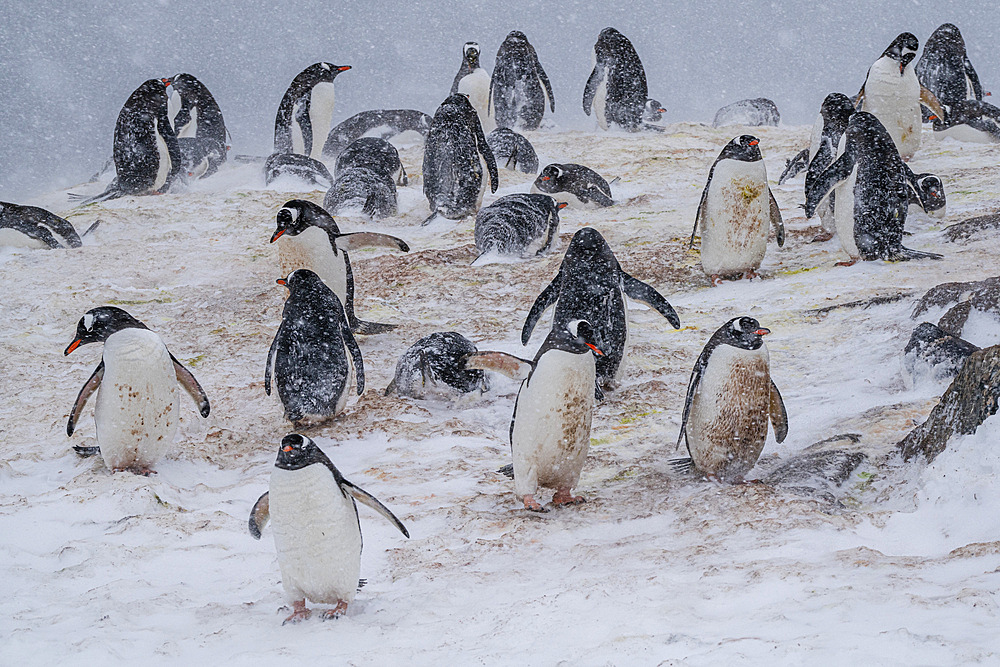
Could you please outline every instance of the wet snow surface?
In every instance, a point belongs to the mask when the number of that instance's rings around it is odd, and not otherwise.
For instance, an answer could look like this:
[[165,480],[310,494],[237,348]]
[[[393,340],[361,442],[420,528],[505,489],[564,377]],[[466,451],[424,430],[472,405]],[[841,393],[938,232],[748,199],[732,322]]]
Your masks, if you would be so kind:
[[[834,267],[844,256],[837,241],[809,244],[819,227],[801,216],[802,178],[776,186],[784,162],[808,142],[809,127],[755,129],[788,230],[783,250],[770,243],[760,279],[711,287],[686,243],[707,172],[722,146],[741,130],[677,124],[661,137],[547,131],[530,135],[543,165],[553,161],[585,163],[612,180],[617,207],[596,211],[563,210],[559,243],[543,258],[474,268],[473,219],[418,225],[428,212],[420,190],[420,145],[401,146],[411,186],[400,189],[400,217],[373,224],[359,218],[337,218],[346,232],[372,228],[407,240],[409,255],[383,249],[354,253],[360,318],[401,325],[390,334],[360,337],[369,388],[336,421],[309,432],[347,477],[384,501],[409,527],[411,540],[363,506],[363,575],[368,581],[342,620],[281,627],[286,611],[270,530],[257,542],[247,534],[247,513],[267,485],[278,442],[290,429],[277,398],[262,391],[265,357],[284,299],[276,247],[268,244],[277,208],[292,196],[322,202],[323,193],[265,189],[258,165],[232,165],[181,193],[119,200],[72,211],[61,191],[31,202],[68,215],[80,230],[99,217],[105,221],[78,251],[0,251],[4,298],[0,355],[7,399],[0,403],[0,663],[122,661],[151,656],[180,661],[223,659],[236,664],[314,659],[353,664],[438,664],[448,658],[467,664],[816,662],[964,663],[996,656],[1000,567],[999,427],[994,417],[975,435],[955,441],[931,466],[889,457],[893,444],[926,416],[944,385],[905,390],[898,365],[912,328],[911,305],[931,285],[996,276],[1000,237],[991,231],[962,245],[942,241],[942,226],[997,209],[999,148],[928,139],[910,166],[942,175],[950,204],[946,222],[911,215],[907,246],[944,253],[946,260]],[[658,288],[678,310],[682,330],[637,303],[630,310],[631,348],[622,385],[596,407],[590,454],[578,490],[589,502],[538,516],[520,509],[509,480],[493,471],[510,460],[506,432],[517,384],[498,377],[485,397],[455,404],[418,402],[382,394],[403,351],[428,332],[456,330],[480,347],[531,356],[544,336],[546,316],[526,349],[517,340],[529,305],[554,275],[571,233],[588,224],[604,233],[626,271]],[[748,313],[768,328],[772,375],[785,398],[791,427],[783,445],[770,438],[754,474],[761,477],[815,442],[846,432],[862,435],[854,447],[870,457],[830,498],[783,485],[722,486],[672,475],[670,467],[689,372],[705,341],[725,320]],[[70,447],[95,444],[92,403],[72,439],[65,436],[65,420],[78,391],[100,359],[99,344],[62,356],[84,311],[101,304],[119,304],[160,334],[174,354],[191,368],[212,400],[212,415],[203,421],[183,394],[180,439],[149,478],[107,471],[99,457],[79,459]],[[527,191],[532,177],[502,170],[500,195]],[[995,323],[976,327],[976,345],[997,343]],[[894,294],[903,297],[870,307],[831,307]]]

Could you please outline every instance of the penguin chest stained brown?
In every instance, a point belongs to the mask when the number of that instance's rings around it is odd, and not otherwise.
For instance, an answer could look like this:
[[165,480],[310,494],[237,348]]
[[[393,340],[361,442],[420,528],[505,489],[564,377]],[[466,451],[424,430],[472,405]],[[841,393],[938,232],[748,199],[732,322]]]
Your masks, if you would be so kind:
[[701,221],[701,260],[705,274],[727,276],[757,270],[765,256],[770,216],[770,197],[763,160],[750,162],[728,159],[716,163],[708,189]]

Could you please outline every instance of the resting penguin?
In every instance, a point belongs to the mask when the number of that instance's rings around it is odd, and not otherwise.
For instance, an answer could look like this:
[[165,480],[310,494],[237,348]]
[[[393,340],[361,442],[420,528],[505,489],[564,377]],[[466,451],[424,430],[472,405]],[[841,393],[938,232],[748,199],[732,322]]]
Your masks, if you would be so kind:
[[695,235],[701,227],[701,261],[703,269],[715,286],[721,284],[722,278],[742,274],[744,278],[753,278],[765,255],[768,237],[768,222],[774,227],[778,246],[784,246],[784,229],[780,210],[768,185],[766,171],[756,136],[742,135],[733,139],[725,146],[712,166],[699,204],[689,247],[693,247]]
[[906,32],[899,35],[869,69],[864,83],[858,95],[858,105],[860,110],[874,114],[885,127],[903,159],[908,161],[919,148],[921,141],[921,104],[926,105],[935,114],[943,118],[947,116],[932,92],[921,86],[914,71],[913,63],[919,43],[913,34]]
[[911,250],[902,246],[902,237],[910,195],[909,170],[902,161],[888,132],[873,114],[858,111],[851,118],[842,140],[844,147],[843,153],[806,188],[806,218],[814,216],[818,204],[835,188],[836,204],[834,214],[839,239],[851,261],[838,264],[852,266],[858,259],[869,260],[881,259],[895,261],[919,258],[942,259],[941,255]]
[[713,127],[720,127],[730,125],[739,125],[755,127],[760,126],[777,126],[780,121],[780,114],[776,105],[772,100],[763,97],[759,98],[741,100],[721,108],[717,112],[713,120]]
[[409,248],[405,242],[395,237],[374,232],[342,233],[332,216],[320,206],[305,200],[290,200],[277,212],[276,227],[270,242],[281,241],[278,247],[282,272],[285,276],[297,269],[304,268],[312,270],[331,289],[343,305],[349,325],[353,332],[360,334],[382,333],[394,329],[395,325],[373,323],[360,320],[356,317],[354,306],[355,296],[355,285],[348,252],[367,247],[386,247],[408,252]]
[[[810,148],[810,159],[805,180],[807,191],[810,186],[837,157],[841,139],[847,127],[851,115],[855,112],[854,105],[847,96],[841,93],[831,93],[825,98],[821,108],[818,129],[815,125]],[[824,241],[832,239],[836,227],[834,217],[835,195],[831,194],[818,206],[823,232],[815,237],[813,241]]]
[[486,140],[498,164],[502,164],[506,169],[534,175],[538,170],[539,163],[537,155],[532,145],[524,136],[508,128],[498,128],[486,135]]
[[496,192],[498,185],[498,174],[495,158],[487,143],[476,113],[466,97],[459,93],[448,97],[437,110],[425,146],[423,162],[423,191],[428,201],[431,214],[422,224],[427,224],[439,215],[449,219],[459,219],[474,213],[481,205],[486,185],[485,177],[488,172],[491,192]]
[[597,208],[611,206],[615,204],[611,196],[610,184],[594,170],[582,165],[569,163],[563,164],[552,163],[544,168],[532,184],[531,192],[558,195],[562,199],[566,199],[574,208]]
[[[6,202],[0,202],[0,247],[43,248],[80,248],[83,240],[69,221],[39,207],[27,206]],[[97,227],[98,220],[83,234],[85,235]]]
[[429,115],[418,110],[406,109],[396,110],[371,110],[358,113],[339,124],[331,130],[323,147],[322,156],[327,159],[335,159],[344,148],[355,140],[370,133],[376,133],[381,139],[388,139],[405,132],[417,132],[426,140],[433,118]]
[[311,612],[306,606],[306,600],[335,606],[320,613],[322,620],[336,619],[345,613],[359,586],[362,540],[356,501],[360,501],[383,516],[408,538],[408,531],[398,518],[375,497],[347,480],[312,440],[295,432],[282,439],[268,489],[253,506],[248,523],[249,531],[255,539],[260,539],[262,530],[268,522],[272,523],[276,550],[283,587],[293,606],[293,612],[283,623],[297,623],[310,618]]
[[[949,22],[938,27],[931,35],[925,44],[922,54],[915,67],[915,74],[921,85],[932,93],[942,105],[951,109],[952,105],[967,100],[983,100],[984,93],[977,73],[968,57],[964,40],[958,28]],[[929,112],[924,111],[924,121],[929,120]]]
[[496,126],[495,120],[489,113],[489,98],[491,78],[488,72],[480,66],[480,48],[477,42],[467,42],[463,48],[463,57],[461,65],[451,87],[450,94],[460,93],[468,96],[471,104],[476,110],[485,133],[491,132]]
[[765,444],[769,417],[778,443],[782,443],[787,434],[788,422],[783,400],[769,373],[769,354],[761,336],[771,333],[751,317],[737,317],[729,321],[713,334],[698,357],[689,381],[677,445],[686,444],[690,457],[672,462],[678,469],[691,468],[712,480],[734,483],[743,482],[744,475],[755,465]]
[[331,127],[335,99],[334,90],[334,79],[342,72],[350,70],[352,66],[337,66],[323,61],[310,66],[293,78],[280,103],[275,120],[274,153],[298,153],[320,160],[323,147]]
[[344,169],[362,167],[383,175],[395,181],[400,185],[405,186],[408,182],[407,176],[399,157],[397,149],[384,139],[373,137],[364,137],[354,141],[345,148],[336,159],[334,175],[339,176]]
[[298,269],[276,282],[288,287],[290,293],[283,307],[282,321],[269,349],[265,371],[265,393],[270,396],[272,370],[279,397],[284,407],[286,419],[296,424],[306,418],[319,419],[338,415],[345,407],[350,388],[356,377],[357,394],[361,395],[364,388],[364,368],[361,352],[346,319],[341,301],[323,282],[316,273],[308,269]]
[[667,109],[658,101],[654,99],[648,99],[645,104],[643,113],[642,120],[646,122],[657,123],[662,120],[662,115],[667,112]]
[[324,163],[304,155],[293,153],[273,153],[266,160],[264,165],[265,183],[269,185],[278,178],[285,176],[291,176],[300,180],[307,185],[313,185],[325,189],[332,187],[334,179]]
[[546,99],[553,114],[555,107],[551,85],[534,49],[523,32],[511,31],[498,49],[489,89],[489,113],[498,127],[517,128],[530,131],[538,129],[545,111]]
[[502,197],[478,211],[475,224],[475,242],[479,255],[472,265],[479,265],[486,255],[511,255],[524,257],[541,254],[549,250],[557,237],[559,222],[559,211],[566,206],[566,202],[558,202],[550,195],[517,193]]
[[601,31],[593,50],[593,68],[584,89],[583,100],[583,110],[588,117],[593,109],[600,128],[607,130],[612,125],[634,132],[643,128],[644,114],[654,103],[656,120],[662,112],[659,103],[648,98],[647,81],[643,66],[635,49],[629,40],[616,29],[609,27]]
[[585,320],[590,323],[601,343],[602,354],[596,358],[597,380],[608,389],[620,378],[628,336],[627,313],[625,296],[645,304],[662,315],[676,329],[680,327],[680,320],[670,303],[651,286],[631,276],[623,270],[604,238],[596,229],[585,227],[574,234],[556,276],[535,300],[523,325],[521,336],[522,345],[527,345],[534,327],[546,309],[555,303],[553,330],[564,329],[572,320]]
[[914,206],[932,218],[943,219],[946,215],[946,195],[943,184],[938,176],[929,173],[913,174],[907,166],[910,194],[908,201],[909,206]]
[[398,211],[398,198],[396,185],[392,178],[366,167],[350,167],[341,170],[324,197],[324,207],[333,215],[346,215],[349,209],[360,209],[363,214],[373,219],[380,219],[396,215]]
[[214,97],[204,84],[191,74],[182,73],[162,80],[174,94],[170,101],[177,97],[178,102],[175,112],[171,114],[171,121],[179,142],[185,171],[199,178],[213,175],[227,158],[227,132],[221,110]]
[[83,344],[104,342],[102,360],[80,391],[67,421],[67,435],[72,436],[82,410],[90,396],[96,391],[95,419],[98,447],[79,447],[75,450],[84,457],[100,453],[106,465],[114,471],[129,470],[137,474],[148,475],[173,441],[178,425],[177,383],[181,384],[196,402],[202,418],[210,414],[209,400],[193,375],[168,351],[161,338],[121,308],[106,306],[89,310],[79,322],[74,340],[64,351],[67,356]]
[[935,138],[944,138],[949,137],[959,141],[978,143],[1000,143],[1000,108],[988,103],[976,100],[966,100],[953,103],[948,110],[947,120],[934,115],[929,118],[933,123],[934,134]]
[[553,505],[578,504],[585,498],[572,495],[572,488],[577,485],[590,446],[590,433],[595,395],[595,363],[591,351],[602,354],[593,330],[586,321],[573,320],[549,333],[532,362],[501,352],[484,352],[472,355],[466,363],[466,367],[497,371],[523,381],[516,400],[509,433],[513,458],[515,492],[529,511],[547,512],[534,497],[539,486],[557,489],[552,499]]
[[418,340],[402,355],[397,363],[394,378],[385,391],[385,395],[395,394],[422,400],[451,399],[473,393],[479,395],[489,390],[489,381],[483,370],[465,368],[465,360],[478,352],[474,343],[457,332],[435,332]]

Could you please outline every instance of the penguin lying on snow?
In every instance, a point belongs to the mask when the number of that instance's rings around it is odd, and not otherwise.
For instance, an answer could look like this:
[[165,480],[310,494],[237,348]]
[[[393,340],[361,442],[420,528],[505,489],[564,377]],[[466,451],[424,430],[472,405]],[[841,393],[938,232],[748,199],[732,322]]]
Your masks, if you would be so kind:
[[351,168],[365,168],[390,178],[400,185],[405,186],[408,182],[407,176],[399,157],[397,149],[384,139],[373,137],[364,137],[354,141],[345,148],[337,158],[334,173],[338,177],[342,171]]
[[161,79],[179,101],[176,112],[171,115],[171,121],[178,140],[185,172],[197,178],[207,177],[215,173],[227,158],[227,131],[221,110],[213,95],[203,83],[191,74],[181,73],[172,77]]
[[531,192],[553,195],[559,195],[576,208],[595,208],[613,206],[615,203],[611,196],[611,191],[609,183],[595,171],[583,165],[569,163],[563,164],[554,163],[545,167],[532,184]]
[[711,479],[739,484],[757,462],[766,440],[769,416],[778,442],[783,442],[788,431],[787,415],[782,398],[769,373],[769,355],[761,336],[771,333],[751,317],[737,317],[727,322],[709,339],[696,362],[688,385],[677,447],[684,441],[691,457],[671,462],[679,469],[693,469]]
[[904,383],[910,388],[926,379],[936,382],[949,381],[955,377],[970,355],[980,348],[970,342],[948,333],[938,326],[928,322],[922,322],[913,332],[904,350],[902,365]]
[[498,127],[517,128],[531,131],[538,129],[544,114],[547,99],[553,114],[555,110],[554,98],[551,85],[534,49],[523,32],[511,31],[498,49],[489,89],[489,111]]
[[275,180],[284,176],[291,176],[300,180],[309,185],[313,185],[326,189],[332,187],[334,180],[325,164],[308,156],[294,153],[274,153],[266,159],[264,166],[265,182],[268,186]]
[[[0,202],[0,247],[47,248],[78,248],[82,246],[82,238],[69,221],[39,207],[27,206],[6,202]],[[101,223],[98,219],[84,232],[84,236],[93,231]]]
[[642,117],[643,121],[654,123],[659,123],[662,119],[662,115],[667,112],[667,109],[657,100],[651,98],[646,101]]
[[362,547],[363,543],[356,501],[360,501],[383,516],[408,538],[408,531],[398,518],[375,497],[347,480],[312,440],[294,432],[285,436],[281,442],[268,489],[255,503],[248,521],[249,531],[255,539],[260,539],[262,530],[269,521],[273,524],[274,541],[284,589],[293,605],[293,612],[283,623],[297,623],[310,618],[311,612],[306,606],[306,600],[335,606],[320,613],[323,620],[338,618],[345,613],[358,588]]
[[282,98],[275,118],[274,153],[298,153],[317,159],[322,158],[322,150],[330,130],[335,100],[334,89],[334,80],[342,72],[350,70],[352,66],[337,66],[323,61],[310,66],[295,76]]
[[914,206],[929,216],[942,220],[946,215],[946,195],[943,184],[938,176],[928,173],[914,174],[906,167],[909,172],[910,195],[908,201],[909,206]]
[[493,153],[496,161],[507,169],[535,175],[538,170],[539,163],[537,155],[533,147],[525,137],[508,128],[498,128],[486,135],[486,141]]
[[559,211],[566,206],[566,202],[558,202],[550,195],[517,193],[499,198],[492,204],[479,210],[475,225],[475,242],[480,255],[473,261],[472,266],[479,265],[484,257],[491,254],[525,256],[539,255],[549,250],[557,237],[559,221]]
[[585,227],[574,234],[556,276],[535,300],[523,325],[521,337],[522,345],[527,345],[534,327],[546,309],[554,303],[553,330],[564,330],[572,320],[584,320],[588,322],[601,342],[602,354],[596,358],[597,380],[608,388],[620,377],[628,335],[625,296],[644,303],[664,316],[675,329],[680,328],[680,320],[672,306],[653,287],[627,274],[622,268],[602,235],[593,228]]
[[949,107],[946,120],[934,115],[929,118],[933,122],[934,136],[938,138],[948,137],[961,141],[977,143],[1000,143],[1000,108],[988,103],[976,100],[967,100],[954,103]]
[[481,394],[489,390],[489,381],[483,370],[465,368],[465,360],[478,352],[474,342],[455,332],[435,332],[418,340],[402,355],[397,363],[394,378],[385,391],[385,395],[395,394],[412,398],[425,400],[454,398],[472,393]]
[[347,322],[340,299],[322,281],[317,274],[307,269],[298,269],[276,283],[288,287],[290,293],[283,307],[282,321],[269,349],[264,377],[266,394],[270,396],[272,369],[279,397],[284,407],[286,419],[294,423],[307,418],[321,419],[338,415],[345,407],[350,387],[356,380],[358,396],[364,390],[364,368],[361,352]]
[[491,75],[480,66],[480,51],[479,44],[475,42],[467,42],[463,47],[463,55],[462,62],[451,87],[450,94],[460,93],[466,95],[477,112],[485,133],[491,132],[496,126],[495,120],[489,113],[489,96],[491,84]]
[[97,390],[95,414],[98,447],[75,448],[82,457],[100,453],[108,467],[115,471],[126,470],[145,475],[152,473],[152,468],[172,443],[178,426],[176,387],[179,382],[195,401],[203,418],[210,414],[209,400],[193,375],[168,351],[161,338],[121,308],[106,306],[89,310],[79,322],[74,340],[65,350],[65,356],[87,343],[104,342],[102,360],[80,391],[67,421],[67,435],[72,436],[82,410],[90,396]]
[[369,168],[363,167],[350,167],[341,170],[324,197],[324,207],[333,215],[345,214],[347,210],[360,208],[362,213],[372,219],[381,219],[396,215],[398,208],[398,198],[396,185],[392,178]]
[[387,139],[408,131],[416,132],[426,139],[430,130],[432,120],[431,116],[418,110],[406,109],[396,109],[394,110],[369,110],[358,113],[337,125],[330,131],[322,150],[322,156],[326,159],[335,159],[346,146],[357,139],[370,133],[377,133],[380,138]]
[[[942,105],[949,108],[958,103],[968,100],[983,100],[984,93],[977,73],[968,57],[964,40],[959,30],[954,24],[946,23],[935,29],[925,44],[923,52],[915,67],[915,74],[920,84],[934,95]],[[929,120],[930,112],[925,111],[924,120]]]
[[365,334],[385,333],[396,326],[359,320],[355,313],[355,284],[348,252],[367,247],[385,247],[408,252],[410,247],[398,237],[372,232],[341,233],[334,219],[320,206],[305,200],[289,200],[278,212],[276,218],[276,228],[269,242],[282,241],[278,246],[282,272],[285,276],[297,269],[306,268],[316,273],[320,278],[334,293],[343,304],[348,323],[354,333]]
[[593,50],[594,66],[585,86],[583,97],[583,110],[588,117],[593,109],[600,128],[607,130],[612,125],[634,132],[643,128],[643,117],[651,101],[648,97],[647,81],[643,66],[635,49],[629,40],[615,28],[607,27],[600,33]]
[[555,505],[584,503],[584,497],[572,495],[572,488],[577,485],[589,448],[594,401],[595,365],[591,351],[601,354],[593,329],[586,321],[573,320],[564,327],[554,328],[546,338],[532,362],[501,352],[484,352],[472,355],[466,363],[466,367],[497,371],[523,381],[516,400],[510,428],[515,493],[522,499],[525,509],[538,512],[548,511],[534,498],[539,486],[557,489],[551,501]]
[[713,120],[712,126],[716,128],[729,125],[758,126],[778,126],[780,119],[780,114],[775,103],[768,98],[758,98],[741,100],[721,108],[716,113]]

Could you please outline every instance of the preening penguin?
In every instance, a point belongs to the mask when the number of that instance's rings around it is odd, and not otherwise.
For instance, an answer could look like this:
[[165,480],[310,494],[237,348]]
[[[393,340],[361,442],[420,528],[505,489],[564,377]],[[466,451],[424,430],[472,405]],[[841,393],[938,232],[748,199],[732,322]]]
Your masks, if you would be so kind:
[[906,167],[911,190],[908,202],[910,206],[915,206],[929,216],[942,220],[946,215],[946,194],[942,181],[938,176],[928,173],[914,174]]
[[615,203],[612,198],[610,184],[594,170],[582,165],[569,163],[563,164],[552,163],[544,168],[532,184],[531,192],[556,196],[567,201],[572,207],[592,209],[611,206]]
[[334,80],[342,72],[350,70],[351,66],[336,66],[324,61],[310,66],[295,76],[280,103],[275,120],[274,153],[299,153],[317,159],[322,158],[322,149],[330,131],[335,100],[334,89]]
[[477,112],[484,132],[488,134],[496,127],[496,122],[489,113],[489,99],[491,78],[488,72],[480,66],[480,48],[477,42],[467,42],[463,47],[463,57],[462,62],[451,87],[450,94],[460,93],[466,95]]
[[[957,103],[967,100],[983,100],[984,92],[977,73],[968,57],[964,40],[959,29],[954,24],[946,23],[936,28],[925,44],[922,54],[915,67],[915,74],[921,85],[932,93],[943,106],[947,107],[949,112],[954,111],[950,108]],[[929,120],[930,113],[925,111],[924,119]]]
[[335,606],[320,613],[322,620],[336,619],[345,613],[358,588],[363,543],[357,506],[358,501],[379,513],[408,538],[408,531],[398,518],[375,497],[347,480],[316,444],[306,436],[295,433],[284,436],[281,442],[268,489],[255,504],[248,519],[249,532],[257,540],[266,524],[271,522],[283,587],[293,605],[293,612],[283,623],[297,623],[310,618],[311,612],[306,606],[306,600]]
[[684,441],[691,459],[681,459],[674,464],[681,468],[691,467],[711,479],[733,483],[743,482],[743,476],[755,466],[766,441],[769,417],[778,443],[784,442],[788,430],[787,415],[781,395],[770,376],[768,351],[761,337],[771,332],[751,317],[737,317],[726,323],[709,339],[694,366],[687,390],[677,447]]
[[538,171],[539,161],[536,153],[530,142],[522,135],[508,128],[498,128],[486,135],[486,141],[493,153],[498,165],[502,164],[504,168],[529,174],[534,174]]
[[742,135],[731,140],[723,149],[710,170],[697,212],[690,244],[692,246],[700,224],[701,234],[701,261],[703,269],[714,285],[721,284],[722,278],[742,274],[744,278],[754,278],[766,252],[769,223],[774,227],[778,246],[784,246],[784,229],[780,210],[768,185],[766,171],[756,136]]
[[566,202],[558,202],[550,195],[516,193],[499,198],[492,204],[478,211],[475,226],[475,241],[479,255],[472,265],[478,265],[483,257],[492,254],[522,256],[540,255],[550,249],[557,236],[559,221],[559,211],[566,206]]
[[[42,208],[5,202],[0,202],[0,247],[45,248],[78,248],[82,246],[82,239],[70,222]],[[96,228],[100,221],[93,224],[84,234]]]
[[198,178],[210,176],[226,161],[228,152],[226,128],[221,110],[213,95],[203,83],[191,74],[181,73],[161,81],[180,99],[175,113],[171,115],[171,121],[180,146],[185,171]]
[[976,100],[966,100],[953,103],[948,110],[946,120],[932,114],[930,119],[933,123],[934,135],[937,138],[949,137],[959,141],[978,143],[1000,143],[1000,108],[988,103]]
[[551,85],[534,49],[523,32],[515,31],[509,33],[498,50],[489,89],[489,110],[498,127],[517,128],[530,131],[538,128],[544,115],[546,100],[554,114],[555,106]]
[[173,441],[178,425],[176,387],[179,382],[195,401],[203,418],[210,414],[210,406],[207,396],[193,375],[168,351],[161,338],[121,308],[106,306],[89,310],[79,322],[74,340],[64,351],[67,356],[80,346],[95,342],[104,342],[102,360],[81,390],[70,413],[67,425],[67,435],[72,436],[82,410],[90,396],[97,390],[95,413],[98,448],[76,448],[81,455],[89,456],[99,451],[108,467],[115,471],[126,470],[147,475]]
[[361,334],[381,333],[394,329],[395,325],[373,323],[360,320],[355,315],[355,285],[348,251],[369,247],[386,247],[408,252],[409,246],[399,238],[374,232],[341,233],[333,217],[320,206],[305,200],[289,200],[277,213],[275,230],[271,238],[271,243],[281,240],[278,246],[282,272],[285,276],[297,269],[306,268],[314,272],[334,293],[343,305],[348,324],[353,332]]
[[426,140],[433,120],[431,116],[418,110],[405,109],[395,110],[371,110],[360,112],[342,122],[331,130],[323,147],[322,156],[327,159],[335,159],[346,146],[357,139],[370,133],[377,133],[380,138],[388,139],[404,132],[412,131],[418,133]]
[[648,102],[656,102],[649,99],[645,72],[636,50],[628,39],[616,29],[609,27],[601,31],[593,51],[594,66],[586,84],[583,96],[583,110],[588,117],[593,109],[600,128],[607,130],[612,124],[633,132],[642,128],[644,112]]
[[[846,130],[850,117],[855,111],[854,105],[848,97],[841,93],[830,93],[824,100],[821,108],[819,121],[820,125],[819,132],[815,132],[809,151],[810,158],[805,179],[805,186],[807,191],[823,171],[836,159],[841,138]],[[832,239],[836,228],[834,216],[835,195],[831,194],[819,204],[817,211],[821,219],[823,231],[813,241],[824,241]]]
[[397,149],[384,139],[373,137],[362,137],[350,143],[338,156],[335,165],[334,175],[339,177],[342,171],[351,168],[365,168],[382,175],[394,181],[401,186],[407,185],[408,181],[407,176],[399,157]]
[[489,390],[489,381],[483,370],[465,368],[466,359],[478,352],[474,343],[457,332],[435,332],[418,340],[400,358],[397,363],[394,378],[385,391],[386,395],[394,394],[422,400],[451,399],[472,393],[481,394]]

